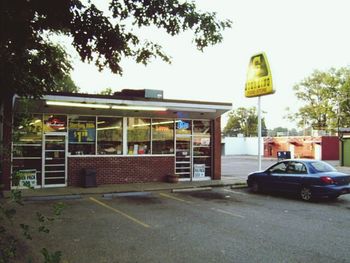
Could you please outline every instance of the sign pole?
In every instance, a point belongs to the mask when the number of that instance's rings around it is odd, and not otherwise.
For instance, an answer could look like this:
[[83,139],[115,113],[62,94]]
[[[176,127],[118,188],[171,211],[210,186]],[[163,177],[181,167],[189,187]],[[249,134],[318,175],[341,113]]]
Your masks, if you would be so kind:
[[261,147],[261,132],[262,128],[261,119],[261,96],[258,96],[258,170],[260,171],[262,169]]
[[272,76],[268,61],[265,53],[263,52],[251,57],[248,68],[247,76],[247,80],[245,84],[245,97],[258,97],[258,158],[258,167],[260,171],[262,169],[261,158],[262,160],[261,153],[262,122],[261,119],[261,96],[271,94],[273,94],[275,91],[273,87]]

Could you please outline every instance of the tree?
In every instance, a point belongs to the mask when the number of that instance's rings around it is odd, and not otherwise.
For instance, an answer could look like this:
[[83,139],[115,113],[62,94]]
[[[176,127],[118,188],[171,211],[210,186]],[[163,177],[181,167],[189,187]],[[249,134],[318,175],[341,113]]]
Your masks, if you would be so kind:
[[277,127],[271,130],[268,130],[268,136],[274,137],[279,136],[281,136],[280,134],[282,134],[282,136],[299,136],[299,132],[294,128],[290,130],[287,128],[281,127]]
[[[247,137],[257,136],[258,132],[257,133],[258,123],[258,118],[255,107],[249,108],[240,107],[239,109],[233,110],[229,113],[229,118],[227,123],[223,131],[224,136],[229,136],[231,137],[239,135],[237,134],[242,134]],[[262,135],[265,136],[266,134],[266,127],[264,119],[262,117]]]
[[78,52],[82,61],[95,63],[99,70],[108,68],[114,73],[122,75],[121,58],[132,58],[138,63],[148,64],[151,58],[158,57],[169,63],[170,57],[164,53],[160,45],[146,40],[142,40],[134,33],[136,28],[140,28],[153,26],[162,29],[167,33],[173,36],[191,29],[194,33],[194,41],[197,47],[201,52],[206,46],[222,42],[221,30],[231,26],[231,20],[219,21],[214,13],[201,13],[197,11],[194,3],[177,0],[109,0],[109,9],[112,17],[107,16],[90,1],[70,0],[51,1],[41,0],[1,0],[0,17],[1,30],[0,41],[0,71],[3,75],[0,79],[1,96],[10,96],[16,93],[21,96],[28,96],[39,97],[45,92],[55,90],[57,80],[64,79],[72,68],[64,49],[50,41],[51,35],[66,35],[72,38],[72,44]]
[[112,89],[113,88],[108,87],[104,89],[98,94],[105,95],[112,95],[114,93]]
[[341,68],[337,70],[333,68],[325,72],[316,70],[308,77],[293,87],[297,98],[305,102],[305,105],[299,109],[297,113],[290,116],[290,119],[297,120],[300,127],[310,126],[316,130],[321,130],[334,131],[340,127],[350,127],[350,68]]

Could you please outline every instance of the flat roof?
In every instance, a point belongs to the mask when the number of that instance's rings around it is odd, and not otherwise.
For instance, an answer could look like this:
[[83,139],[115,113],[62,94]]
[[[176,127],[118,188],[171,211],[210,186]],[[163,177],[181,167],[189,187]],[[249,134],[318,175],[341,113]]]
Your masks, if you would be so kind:
[[[30,100],[31,104],[30,111],[40,113],[73,114],[96,115],[116,116],[153,117],[165,118],[214,119],[232,109],[232,103],[185,100],[180,100],[134,97],[129,96],[111,95],[88,94],[76,93],[60,93],[48,93],[44,95],[39,99],[34,99]],[[15,111],[22,111],[21,103],[16,102],[15,107]],[[66,106],[60,105],[48,105],[47,101],[54,102],[59,102],[62,104],[66,103]],[[118,107],[124,107],[124,109],[115,109]],[[150,109],[144,110],[142,108],[148,107]],[[159,109],[160,107],[164,108],[161,112]],[[104,106],[107,108],[99,108]],[[74,106],[69,106],[69,103]]]

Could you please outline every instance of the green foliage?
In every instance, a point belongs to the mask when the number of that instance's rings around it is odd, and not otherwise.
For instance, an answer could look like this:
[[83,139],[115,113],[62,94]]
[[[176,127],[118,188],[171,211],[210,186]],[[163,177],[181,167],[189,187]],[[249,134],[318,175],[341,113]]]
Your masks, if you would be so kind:
[[[233,110],[229,113],[229,118],[227,123],[223,131],[224,136],[231,137],[237,136],[238,134],[242,134],[246,137],[258,136],[257,127],[258,129],[258,118],[255,107],[249,108],[240,107],[239,109]],[[262,132],[263,137],[266,133],[266,127],[264,119],[262,118]]]
[[47,263],[59,263],[61,260],[62,253],[59,251],[53,252],[55,253],[51,253],[45,248],[44,247],[41,251],[41,252],[44,257],[44,262]]
[[[17,257],[18,253],[23,252],[18,247],[19,239],[15,234],[17,226],[22,233],[22,236],[28,241],[33,242],[33,237],[32,235],[35,230],[35,228],[27,224],[21,223],[17,225],[14,222],[14,218],[17,213],[18,206],[23,206],[21,191],[14,189],[12,189],[10,198],[8,200],[0,199],[0,263],[5,263],[10,262]],[[50,231],[47,224],[54,221],[56,217],[49,217],[37,212],[36,215],[38,224],[37,233],[44,233],[48,234]],[[44,258],[44,262],[53,263],[60,262],[62,254],[59,250],[51,254],[45,247],[40,251]],[[59,216],[66,205],[60,202],[53,205],[53,212],[55,216]]]
[[218,21],[215,13],[201,13],[197,11],[194,3],[177,0],[109,0],[109,9],[112,15],[108,17],[90,1],[70,0],[51,1],[41,0],[2,0],[0,14],[0,22],[3,29],[0,33],[0,71],[3,75],[0,79],[1,97],[16,93],[21,96],[37,97],[48,91],[65,90],[71,90],[76,91],[76,87],[71,82],[69,74],[72,67],[65,50],[60,46],[50,42],[50,37],[56,35],[63,35],[71,37],[73,45],[78,52],[82,61],[87,62],[93,62],[101,70],[108,67],[113,73],[122,74],[121,58],[133,58],[137,63],[148,64],[152,58],[159,57],[166,62],[170,62],[170,58],[163,51],[161,46],[151,41],[141,39],[133,33],[136,28],[140,28],[153,26],[163,30],[172,36],[188,30],[194,31],[194,42],[199,50],[222,41],[221,31],[231,26],[231,20]]
[[99,93],[99,94],[104,95],[113,95],[113,91],[112,88],[108,87],[106,88]]
[[289,130],[288,128],[281,127],[277,127],[271,130],[268,130],[268,136],[275,137],[280,135],[278,134],[283,134],[283,136],[297,136],[302,135],[294,128]]
[[298,121],[298,125],[302,127],[306,126],[311,127],[316,130],[326,130],[331,132],[340,127],[350,127],[350,68],[344,68],[336,69],[332,68],[324,72],[316,70],[309,76],[296,85],[294,87],[295,93],[298,99],[304,102],[304,106],[300,108],[296,114],[291,114],[289,117],[294,120]]

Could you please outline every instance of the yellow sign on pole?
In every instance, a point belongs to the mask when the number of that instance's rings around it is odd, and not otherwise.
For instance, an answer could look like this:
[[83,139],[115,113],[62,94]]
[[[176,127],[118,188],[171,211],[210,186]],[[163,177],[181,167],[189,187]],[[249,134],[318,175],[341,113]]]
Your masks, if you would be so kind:
[[251,57],[249,64],[247,76],[247,80],[245,86],[245,97],[255,97],[265,95],[272,94],[276,91],[273,88],[272,77],[271,72],[267,58],[264,52]]

